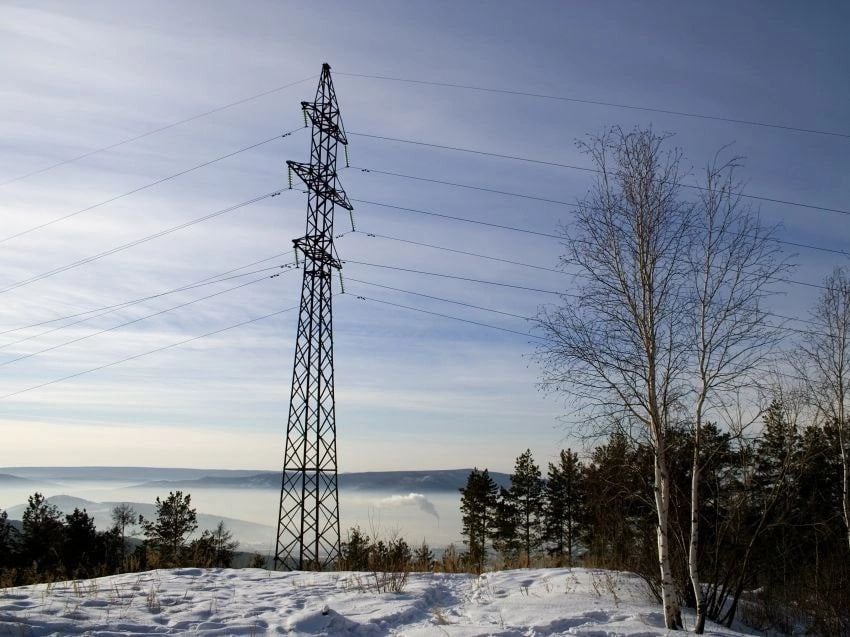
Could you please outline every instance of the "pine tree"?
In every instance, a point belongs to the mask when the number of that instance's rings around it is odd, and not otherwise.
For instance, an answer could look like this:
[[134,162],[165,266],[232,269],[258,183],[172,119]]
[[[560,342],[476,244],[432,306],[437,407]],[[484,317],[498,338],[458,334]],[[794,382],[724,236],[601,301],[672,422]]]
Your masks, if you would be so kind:
[[743,520],[737,538],[744,546],[740,549],[732,569],[735,577],[726,607],[719,620],[728,626],[734,618],[744,591],[758,585],[759,578],[783,580],[789,566],[790,537],[784,532],[793,523],[799,482],[800,466],[803,458],[800,433],[796,425],[787,418],[782,401],[774,400],[764,414],[762,435],[754,446],[745,446],[742,451],[742,459],[748,471],[743,486],[747,493],[740,503],[743,513]]
[[64,529],[61,519],[61,512],[55,505],[49,504],[41,493],[36,492],[28,498],[28,505],[22,516],[22,530],[21,535],[24,560],[30,564],[34,564],[39,571],[45,572],[54,568],[59,564],[62,548]]
[[468,549],[468,559],[480,574],[482,570],[487,557],[487,542],[493,537],[495,517],[497,486],[490,476],[487,469],[480,471],[475,467],[468,476],[466,487],[460,489],[461,494],[462,530]]
[[416,570],[423,571],[429,571],[433,569],[435,560],[434,555],[430,547],[423,538],[422,544],[414,550],[413,559]]
[[495,509],[493,539],[493,546],[500,554],[505,562],[512,564],[518,563],[522,546],[518,535],[519,523],[518,511],[507,488],[500,487]]
[[69,575],[76,576],[89,576],[98,559],[98,536],[93,517],[89,515],[85,509],[81,510],[76,507],[73,512],[65,516],[65,524],[63,550],[62,552],[64,565]]
[[6,511],[0,510],[0,569],[11,567],[14,560],[16,534],[16,530],[8,521],[8,515]]
[[761,437],[757,444],[754,483],[760,492],[759,496],[764,499],[769,498],[776,492],[787,492],[798,473],[802,441],[797,427],[786,418],[782,403],[775,399],[768,408],[763,418],[764,426]]
[[344,570],[359,571],[366,571],[369,567],[369,560],[372,547],[369,539],[361,530],[358,526],[353,526],[348,533],[348,540],[341,545],[340,558],[341,566]]
[[[637,570],[649,573],[640,569],[635,554],[642,560],[647,549],[655,551],[653,541],[651,547],[645,547],[641,540],[647,530],[653,532],[654,518],[651,506],[651,488],[647,484],[645,476],[651,475],[651,465],[646,467],[646,451],[642,454],[621,431],[614,431],[607,442],[593,450],[590,464],[585,468],[586,516],[583,531],[583,541],[596,564],[611,568]],[[653,573],[657,572],[657,566],[653,562],[651,569]]]
[[506,515],[512,513],[515,519],[517,539],[525,559],[525,565],[529,566],[533,556],[539,552],[543,536],[543,484],[540,469],[534,462],[530,448],[516,459],[514,473],[510,476],[511,486],[506,495],[509,505],[505,510]]
[[161,556],[165,562],[175,564],[179,562],[187,537],[197,529],[197,514],[195,509],[191,507],[191,494],[184,495],[182,491],[170,492],[168,497],[164,500],[156,499],[156,510],[157,518],[154,522],[145,520],[141,522],[148,541],[152,546],[160,551]]
[[215,530],[205,530],[200,537],[191,543],[189,549],[195,564],[207,567],[230,568],[234,557],[234,551],[238,548],[239,544],[233,537],[232,533],[225,527],[224,522],[220,521]]
[[579,462],[577,454],[568,449],[560,451],[558,464],[550,463],[545,491],[545,537],[551,545],[549,553],[561,560],[566,554],[569,565],[573,563],[573,550],[580,533],[580,526],[583,522],[584,514],[584,496],[583,465]]

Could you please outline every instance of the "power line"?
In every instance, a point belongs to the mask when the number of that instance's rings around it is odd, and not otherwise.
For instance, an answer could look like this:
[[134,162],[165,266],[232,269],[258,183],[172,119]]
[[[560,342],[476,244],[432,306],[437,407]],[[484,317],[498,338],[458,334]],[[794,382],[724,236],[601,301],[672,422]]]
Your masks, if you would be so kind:
[[387,269],[436,277],[445,278],[495,286],[517,289],[560,296],[575,297],[577,296],[569,293],[500,282],[478,279],[457,275],[438,273],[403,267],[371,263],[347,259],[342,262],[370,267]]
[[[491,157],[548,166],[600,174],[598,169],[514,155],[503,154],[455,146],[444,145],[416,140],[412,140],[365,133],[348,132],[349,135],[421,146]],[[850,210],[846,210],[774,198],[738,192],[738,196],[749,199],[793,206],[820,211],[850,215]],[[709,190],[707,187],[694,184],[681,184],[682,187],[693,189],[705,192]]]
[[248,200],[170,228],[136,240],[58,268],[54,269],[15,283],[0,290],[0,295],[18,288],[97,260],[186,228],[209,220],[230,212],[281,194],[285,189],[274,191]]
[[850,139],[850,134],[834,131],[786,125],[762,121],[709,115],[699,113],[611,102],[582,98],[543,94],[512,89],[505,89],[439,81],[432,81],[368,74],[336,72],[338,75],[413,84],[434,86],[492,93],[513,95],[565,102],[578,103],[645,112],[651,112],[670,115],[753,126],[758,127],[813,134]]
[[[454,249],[439,245],[413,241],[402,238],[359,231],[353,231],[367,236],[406,243],[438,250],[462,254],[469,256],[531,268],[545,270],[560,274],[582,278],[589,278],[587,274],[579,272],[571,272],[550,268],[545,268],[531,264],[499,258],[489,255]],[[781,319],[819,325],[816,321],[769,312],[765,312],[766,315]],[[771,280],[821,288],[827,290],[831,289],[826,286],[778,277],[769,277]],[[811,334],[818,334],[815,332],[801,332]]]
[[[824,290],[829,290],[829,287],[818,283],[812,283],[808,281],[801,281],[797,279],[789,279],[784,277],[772,276],[769,278],[774,281]],[[423,243],[418,243],[420,245],[441,250],[446,250],[450,252],[455,252],[472,256],[499,261],[512,262],[495,257],[457,250],[440,246],[431,245]],[[526,263],[514,262],[514,264],[544,270],[550,269]],[[394,239],[398,241],[402,241],[409,243],[417,244],[417,241],[411,241],[407,239],[397,239],[393,237],[384,236],[385,239]],[[352,201],[363,201],[361,200],[353,199]],[[561,272],[558,270],[551,270],[557,272]],[[521,197],[524,195],[517,195],[516,196]],[[364,202],[368,204],[373,202]],[[402,209],[406,211],[411,209]],[[367,234],[374,234],[372,233],[364,233]],[[557,237],[562,239],[564,237]]]
[[[351,198],[352,202],[377,206],[415,214],[425,215],[460,222],[479,225],[516,232],[544,237],[562,241],[566,238],[561,235],[501,224],[430,211],[363,199]],[[850,257],[850,252],[843,251],[814,245],[788,241],[770,237],[771,241],[782,244],[841,255]]]
[[[80,317],[84,318],[32,335],[0,345],[0,350],[52,333],[101,317],[120,309],[169,295],[205,286],[214,285],[230,280],[268,271],[288,269],[298,264],[289,263],[263,268],[229,276],[229,274],[275,259],[292,254],[293,249],[285,252],[270,256],[218,274],[207,277],[193,283],[150,295],[111,305],[104,306],[72,314],[45,320],[18,327],[0,331],[0,336],[52,323]],[[335,236],[335,240],[345,236],[355,231],[347,231]]]
[[565,239],[561,235],[501,224],[499,224],[436,212],[406,207],[363,199],[351,198],[351,202],[378,206],[411,213],[432,216],[462,222],[479,225],[550,238],[560,240]]
[[[553,268],[549,268],[532,264],[500,258],[494,256],[451,248],[444,246],[416,241],[392,236],[373,233],[366,231],[355,231],[357,234],[415,245],[423,247],[475,257],[529,268],[542,270],[564,275],[588,278],[585,274],[577,272],[569,272]],[[769,276],[770,280],[827,290],[831,290],[828,286],[781,277]],[[791,320],[805,321],[805,319],[792,318]]]
[[225,276],[254,265],[285,256],[293,252],[287,251],[218,274],[210,276],[190,284],[151,295],[115,304],[100,307],[72,314],[45,320],[18,327],[0,331],[0,336],[56,322],[96,313],[107,310],[113,310],[183,291],[213,284],[271,269],[276,269],[285,266],[275,266],[233,276]]
[[7,394],[0,396],[0,401],[25,393],[91,373],[115,366],[146,356],[173,348],[230,330],[263,320],[297,309],[297,305],[288,308],[250,319],[216,330],[180,341],[161,347],[128,357],[103,365],[82,371]]
[[1,187],[26,178],[49,171],[56,168],[94,155],[144,138],[175,127],[245,103],[297,85],[315,77],[311,76],[306,78],[265,91],[183,119],[171,123],[132,137],[87,152],[82,154],[18,176],[0,183]]
[[362,284],[421,297],[445,302],[474,309],[486,311],[524,320],[533,320],[529,317],[520,315],[492,308],[485,307],[459,301],[444,298],[413,291],[348,277],[345,280]]
[[280,270],[286,270],[295,264],[283,264],[212,280],[206,280],[159,293],[121,303],[103,307],[45,321],[18,328],[11,329],[0,332],[0,335],[19,331],[33,327],[78,317],[84,317],[68,323],[0,345],[0,351],[26,341],[34,339],[105,316],[118,310],[123,309],[151,300],[164,297],[168,295],[206,286],[215,285],[230,280],[269,271]]
[[502,258],[468,251],[461,250],[433,244],[365,231],[356,230],[355,233],[374,238],[379,238],[424,247],[480,258],[508,264],[561,274],[572,274],[561,270]]
[[[364,173],[371,173],[400,178],[444,185],[459,188],[485,192],[565,206],[573,208],[579,208],[580,204],[565,201],[534,196],[526,194],[500,190],[488,187],[465,184],[432,178],[423,177],[370,168],[351,166]],[[832,253],[837,253],[846,256],[850,256],[848,252],[780,240],[767,236],[768,240],[799,247],[805,247]],[[400,208],[399,209],[415,212],[415,210]],[[564,239],[555,234],[555,238]],[[543,233],[533,233],[548,236]],[[360,202],[364,200],[351,200]],[[447,215],[434,215],[438,217]]]
[[[355,233],[371,237],[405,243],[469,256],[499,262],[571,276],[587,278],[585,274],[544,267],[536,265],[463,250],[391,236],[364,231],[354,231]],[[770,280],[829,290],[828,286],[803,281],[771,276]],[[805,322],[812,322],[805,319],[775,315],[781,318]]]
[[[413,306],[409,306],[371,297],[360,295],[355,295],[356,299],[368,302],[373,302],[427,314],[491,329],[512,333],[541,341],[545,341],[547,339],[532,334],[477,321],[474,321],[451,315],[434,312]],[[775,370],[771,372],[765,372],[765,370],[756,370],[765,373],[773,373],[794,380],[801,380],[805,382],[807,379]]]
[[528,333],[480,322],[431,311],[423,309],[365,296],[356,294],[355,298],[359,300],[373,302],[395,307],[416,311],[427,314],[487,328],[498,330],[523,336],[539,340],[545,340]]
[[350,167],[365,173],[371,173],[424,182],[441,184],[466,189],[487,192],[502,195],[526,199],[576,208],[580,205],[579,204],[570,202],[508,191],[499,190],[494,188],[464,184],[431,178],[417,176],[370,168],[355,166]]
[[[576,299],[581,299],[579,295],[567,292],[535,288],[496,281],[477,279],[469,277],[439,273],[383,264],[379,264],[349,260],[343,262],[370,267],[393,270],[429,276],[445,278],[494,286],[510,288],[547,294]],[[788,316],[767,311],[763,311],[764,315],[785,320],[799,321],[804,323],[817,324],[813,321],[801,318]],[[773,328],[809,335],[824,335],[823,333],[795,328],[776,324]],[[580,273],[574,273],[574,276],[587,277]],[[521,317],[530,320],[530,317]]]
[[[347,280],[357,282],[363,284],[435,300],[471,308],[499,314],[528,321],[536,320],[532,317],[515,314],[492,308],[484,307],[463,302],[404,289],[348,277]],[[771,326],[777,329],[784,330],[806,335],[817,335],[824,336],[823,333],[782,326]],[[788,320],[792,320],[816,324],[815,322],[768,312],[765,312],[766,315]]]
[[280,272],[269,276],[265,276],[198,298],[140,317],[73,339],[33,352],[0,362],[0,367],[37,356],[73,344],[155,317],[175,310],[184,308],[209,299],[279,276]]
[[158,185],[217,162],[269,143],[273,141],[287,137],[300,130],[300,127],[295,129],[237,150],[183,170],[97,203],[38,225],[0,239],[0,243],[4,243],[97,208],[108,204],[120,199]]

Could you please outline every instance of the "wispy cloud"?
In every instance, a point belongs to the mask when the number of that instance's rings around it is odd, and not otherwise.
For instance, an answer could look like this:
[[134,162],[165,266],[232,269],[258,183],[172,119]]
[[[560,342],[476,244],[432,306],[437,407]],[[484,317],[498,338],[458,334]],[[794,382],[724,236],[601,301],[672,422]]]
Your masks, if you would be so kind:
[[[8,1],[0,14],[0,58],[13,61],[0,69],[0,181],[305,76],[328,60],[336,71],[370,72],[626,102],[840,129],[849,121],[850,88],[840,64],[850,53],[841,20],[787,6],[775,23],[801,25],[793,33],[766,25],[758,12],[737,11],[732,21],[723,10],[690,5],[661,14],[623,6],[614,20],[604,6],[544,4],[532,12],[506,5],[432,4],[332,2],[326,6],[262,3],[250,11],[229,3],[72,4],[49,0],[38,5]],[[338,240],[348,294],[335,299],[336,392],[341,467],[347,470],[486,465],[504,470],[529,445],[544,463],[565,441],[557,419],[563,405],[539,394],[528,339],[425,314],[356,300],[362,294],[526,332],[526,321],[350,281],[360,279],[531,317],[551,295],[354,264],[363,261],[560,291],[574,283],[563,275],[365,236],[374,232],[553,268],[562,249],[557,241],[362,204],[355,210],[359,233]],[[0,402],[4,451],[26,463],[117,463],[278,468],[282,455],[296,316],[291,313]],[[337,73],[335,79],[347,129],[574,163],[585,161],[572,142],[608,123],[648,124],[671,131],[697,167],[729,140],[748,158],[747,177],[754,192],[841,208],[846,200],[848,167],[845,142],[581,105],[356,78]],[[281,252],[304,232],[305,196],[294,191],[0,295],[0,331],[159,292]],[[306,83],[0,188],[0,238],[67,214],[296,126],[314,87]],[[308,136],[303,133],[242,154],[0,245],[0,288],[281,187],[287,181],[283,161],[308,157]],[[298,303],[300,277],[294,273],[0,368],[0,395],[49,381]],[[363,138],[352,138],[351,164],[572,201],[586,190],[588,181],[582,174]],[[571,219],[570,207],[364,173],[354,168],[339,171],[349,196],[550,232]],[[0,363],[199,296],[187,291],[4,349],[14,337],[39,333],[37,328],[0,337]],[[844,249],[845,220],[765,204],[765,218],[786,223],[787,237]],[[777,312],[803,314],[816,292],[790,286],[776,302]],[[817,281],[836,259],[810,252],[802,256],[799,278]],[[347,215],[338,215],[335,227],[346,230]]]

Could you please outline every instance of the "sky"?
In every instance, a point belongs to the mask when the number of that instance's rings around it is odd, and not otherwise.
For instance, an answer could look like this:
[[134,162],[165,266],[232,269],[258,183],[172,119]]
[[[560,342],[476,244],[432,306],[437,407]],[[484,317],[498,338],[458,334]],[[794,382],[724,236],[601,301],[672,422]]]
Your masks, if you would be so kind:
[[[308,161],[310,137],[302,127],[300,101],[312,99],[322,62],[329,62],[350,141],[350,166],[339,177],[354,205],[356,229],[337,240],[346,291],[334,299],[337,427],[340,471],[481,467],[507,471],[527,447],[544,466],[563,446],[581,447],[582,426],[563,397],[541,394],[531,338],[356,297],[361,295],[527,333],[530,318],[556,295],[364,265],[369,263],[566,292],[572,280],[555,270],[563,248],[557,239],[402,211],[382,204],[435,212],[551,234],[570,221],[570,206],[377,173],[383,171],[571,202],[583,197],[591,183],[586,173],[356,135],[362,133],[586,166],[575,141],[611,125],[648,126],[674,135],[695,175],[724,144],[743,157],[747,193],[844,210],[850,208],[850,8],[846,3],[738,2],[321,2],[0,2],[0,183],[0,305],[0,465],[127,465],[278,469],[282,460],[297,313],[290,311],[119,364],[111,363],[298,305],[300,279],[296,268],[256,271],[291,263],[291,240],[303,233],[306,197],[294,189],[55,274],[55,270],[287,186],[285,160]],[[760,201],[761,217],[790,241],[850,251],[848,215]],[[357,74],[479,86],[699,114],[841,133],[828,135],[583,103],[361,77]],[[152,299],[44,334],[77,319],[18,328],[199,283],[236,268],[241,277]],[[797,265],[793,279],[818,283],[845,256],[801,248],[786,255]],[[783,283],[771,301],[771,310],[805,318],[819,290]],[[292,130],[297,131],[18,237],[14,235]],[[188,118],[185,123],[24,178],[18,177]],[[471,252],[538,267],[462,255],[397,239]],[[417,296],[412,292],[498,310],[501,314]],[[337,210],[336,231],[352,230],[346,211]],[[60,382],[50,382],[106,365],[111,366]],[[263,93],[223,111],[214,109]]]

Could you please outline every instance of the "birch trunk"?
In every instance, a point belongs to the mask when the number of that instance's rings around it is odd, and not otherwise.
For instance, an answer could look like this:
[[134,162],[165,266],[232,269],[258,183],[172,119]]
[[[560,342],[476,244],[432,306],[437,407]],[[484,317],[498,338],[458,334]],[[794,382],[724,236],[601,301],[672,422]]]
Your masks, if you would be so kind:
[[839,440],[843,469],[842,501],[845,526],[847,534],[848,547],[850,547],[850,457],[848,454],[848,434],[847,429],[850,424],[845,421],[843,405],[839,412]]
[[700,583],[698,563],[699,535],[699,495],[698,491],[701,478],[701,471],[699,457],[699,431],[696,432],[692,470],[691,493],[691,527],[688,562],[690,580],[695,595],[697,616],[694,632],[698,634],[703,634],[706,620],[706,611],[705,596]]
[[706,617],[706,609],[705,596],[701,586],[698,560],[699,552],[700,510],[699,487],[701,480],[701,466],[700,462],[702,413],[704,393],[698,400],[694,430],[691,489],[690,518],[691,523],[688,560],[689,575],[696,602],[697,617],[694,632],[703,635]]
[[669,555],[669,518],[670,484],[666,453],[663,437],[659,436],[654,461],[655,484],[654,493],[658,520],[657,533],[659,561],[661,580],[661,592],[666,628],[672,630],[682,629],[681,619]]

